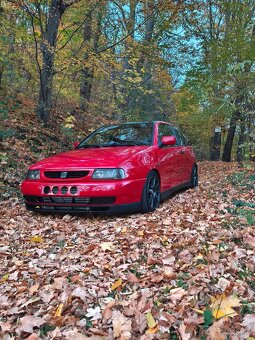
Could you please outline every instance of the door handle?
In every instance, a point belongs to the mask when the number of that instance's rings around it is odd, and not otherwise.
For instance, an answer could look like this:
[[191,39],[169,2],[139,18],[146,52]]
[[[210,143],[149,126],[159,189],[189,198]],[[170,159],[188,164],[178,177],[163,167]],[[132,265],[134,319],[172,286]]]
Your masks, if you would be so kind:
[[182,150],[178,153],[183,154],[186,152],[183,150]]

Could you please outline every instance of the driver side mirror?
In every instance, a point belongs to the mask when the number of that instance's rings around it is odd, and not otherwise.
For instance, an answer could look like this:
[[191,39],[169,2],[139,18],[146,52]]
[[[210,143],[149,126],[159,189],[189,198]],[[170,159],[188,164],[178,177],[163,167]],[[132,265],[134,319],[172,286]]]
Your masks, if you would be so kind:
[[81,143],[78,142],[74,142],[73,145],[74,149]]
[[161,141],[161,145],[164,146],[168,146],[177,144],[176,143],[176,137],[174,136],[163,136]]

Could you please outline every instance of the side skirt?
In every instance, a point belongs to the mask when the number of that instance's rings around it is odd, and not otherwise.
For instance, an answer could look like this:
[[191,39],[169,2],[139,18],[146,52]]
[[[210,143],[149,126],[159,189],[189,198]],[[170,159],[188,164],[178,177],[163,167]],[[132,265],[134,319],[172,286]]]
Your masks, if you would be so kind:
[[177,186],[175,186],[161,193],[161,202],[165,200],[174,193],[175,193],[183,189],[190,188],[191,186],[191,181],[189,181],[184,183],[183,183]]

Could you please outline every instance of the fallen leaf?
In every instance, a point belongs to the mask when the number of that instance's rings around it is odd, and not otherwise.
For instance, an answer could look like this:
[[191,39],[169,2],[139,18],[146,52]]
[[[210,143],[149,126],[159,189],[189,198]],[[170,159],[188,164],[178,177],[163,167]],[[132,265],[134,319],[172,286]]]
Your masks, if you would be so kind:
[[64,307],[63,303],[60,303],[54,315],[56,317],[60,317],[62,315],[63,307]]
[[122,279],[121,278],[119,279],[114,283],[113,283],[111,287],[111,291],[115,290],[116,289],[122,285]]
[[30,238],[30,242],[41,243],[45,242],[44,241],[44,240],[41,236],[37,235],[34,236]]
[[9,322],[0,322],[0,326],[3,332],[9,331],[11,328],[11,323]]
[[232,307],[237,307],[241,306],[240,301],[237,297],[231,296],[225,296],[225,294],[223,294],[215,298],[213,296],[211,299],[212,303],[211,306],[210,306],[214,317],[217,319],[228,316],[231,317],[238,315]]
[[216,322],[212,323],[214,324],[208,328],[208,340],[224,340],[226,339],[226,335],[224,331],[223,332],[224,323],[224,319],[221,319]]
[[136,283],[139,282],[139,281],[136,275],[130,272],[128,272],[126,276],[128,281],[132,283]]
[[105,251],[107,250],[111,251],[114,250],[115,247],[114,246],[113,242],[104,242],[100,244],[101,248]]
[[183,288],[175,288],[170,290],[170,298],[172,301],[172,302],[176,304],[177,302],[178,301],[182,299],[187,293]]
[[55,289],[62,290],[64,285],[67,283],[67,279],[64,277],[56,277],[58,278],[54,278],[54,282],[53,285]]
[[39,284],[36,284],[32,286],[29,288],[29,294],[32,295],[36,292],[37,292],[39,288]]
[[135,321],[137,325],[137,329],[141,335],[144,332],[147,327],[147,320],[146,316],[142,313],[138,311],[135,316]]
[[45,323],[45,322],[42,318],[33,316],[25,316],[20,319],[21,326],[20,324],[19,330],[25,332],[29,333],[33,333],[33,328],[35,327],[39,327]]
[[76,288],[75,288],[71,295],[75,297],[79,297],[85,304],[88,294],[87,295],[87,290],[86,290],[82,287],[78,287]]
[[100,320],[102,317],[101,310],[99,306],[98,306],[94,308],[88,308],[86,315],[86,317],[91,318],[91,320]]
[[25,339],[28,340],[39,340],[42,338],[40,337],[39,336],[39,335],[35,333],[33,333],[27,338]]
[[124,340],[131,339],[131,320],[126,318],[125,317],[120,311],[113,310],[112,320],[114,337],[120,337],[121,340]]
[[192,338],[194,327],[189,325],[187,325],[183,322],[182,322],[178,330],[178,331],[180,335],[181,340],[190,340]]
[[241,325],[244,326],[247,331],[250,332],[250,335],[255,336],[255,314],[246,314],[244,317],[243,321]]
[[150,313],[152,312],[148,312],[146,315],[148,328],[154,328],[157,324],[152,314]]
[[0,282],[4,282],[8,281],[9,277],[9,274],[5,274],[5,276],[4,274],[0,280]]

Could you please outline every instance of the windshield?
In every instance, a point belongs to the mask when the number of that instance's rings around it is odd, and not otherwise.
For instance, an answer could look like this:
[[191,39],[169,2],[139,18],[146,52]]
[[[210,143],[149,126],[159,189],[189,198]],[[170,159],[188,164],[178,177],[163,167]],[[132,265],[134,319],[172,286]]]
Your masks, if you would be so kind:
[[131,123],[129,124],[115,125],[102,127],[98,129],[89,136],[79,144],[78,148],[95,147],[120,146],[128,146],[147,145],[151,145],[152,141],[153,129],[153,123]]

